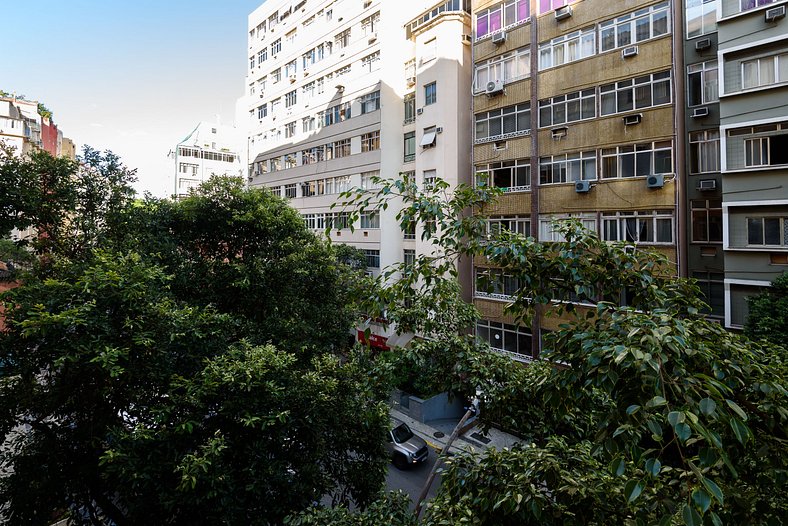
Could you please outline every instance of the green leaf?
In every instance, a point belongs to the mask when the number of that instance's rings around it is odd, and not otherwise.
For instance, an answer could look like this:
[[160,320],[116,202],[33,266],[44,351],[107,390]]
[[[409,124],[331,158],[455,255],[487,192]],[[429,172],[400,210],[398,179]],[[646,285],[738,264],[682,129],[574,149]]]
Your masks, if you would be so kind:
[[692,432],[690,426],[684,423],[679,423],[673,428],[676,434],[680,440],[685,441],[690,437]]
[[709,398],[705,398],[700,401],[699,406],[701,412],[705,415],[710,415],[714,412],[716,408],[716,404],[713,399]]
[[709,509],[711,502],[711,497],[708,492],[701,488],[696,488],[692,494],[692,498],[701,513],[705,514],[705,512]]
[[641,493],[644,487],[643,482],[635,479],[632,479],[627,482],[624,489],[624,495],[627,499],[627,503],[631,503],[636,500]]
[[733,401],[728,399],[724,400],[728,406],[739,416],[740,416],[743,421],[746,421],[748,417],[746,413]]
[[695,509],[687,504],[685,504],[682,511],[682,516],[684,523],[688,526],[702,526],[702,519],[700,515]]
[[609,465],[609,469],[612,474],[617,477],[623,475],[625,468],[625,461],[620,457],[616,457]]
[[723,524],[721,520],[717,514],[711,511],[710,516],[713,525],[716,526],[723,526]]
[[638,411],[641,407],[640,405],[632,404],[634,405],[630,405],[626,410],[626,415],[631,415]]
[[646,461],[645,466],[646,472],[650,474],[655,477],[658,475],[661,469],[661,462],[655,458],[651,458]]
[[667,417],[669,423],[674,427],[679,423],[684,422],[685,417],[683,413],[676,411],[671,411]]
[[654,435],[658,436],[662,436],[662,428],[656,421],[652,420],[648,420],[647,425],[649,429]]
[[738,441],[744,446],[748,440],[750,436],[750,431],[748,427],[736,418],[730,418],[730,425]]
[[652,408],[661,406],[666,404],[668,402],[661,396],[655,396],[645,404],[647,408]]
[[724,502],[724,498],[722,490],[717,485],[714,481],[708,478],[704,477],[702,480],[703,485],[716,500],[722,505]]

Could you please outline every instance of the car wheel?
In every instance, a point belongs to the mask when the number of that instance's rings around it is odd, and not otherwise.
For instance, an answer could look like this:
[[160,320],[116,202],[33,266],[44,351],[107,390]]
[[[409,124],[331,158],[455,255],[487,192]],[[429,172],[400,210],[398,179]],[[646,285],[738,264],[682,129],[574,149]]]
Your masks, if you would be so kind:
[[396,468],[400,470],[404,470],[408,467],[408,463],[406,458],[402,454],[398,454],[393,457],[393,463]]

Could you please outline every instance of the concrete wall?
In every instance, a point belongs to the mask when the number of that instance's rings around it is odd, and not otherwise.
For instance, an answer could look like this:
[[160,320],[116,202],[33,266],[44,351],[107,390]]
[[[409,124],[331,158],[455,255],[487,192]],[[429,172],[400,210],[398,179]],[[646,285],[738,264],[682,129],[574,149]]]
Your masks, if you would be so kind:
[[450,399],[447,393],[442,393],[427,399],[423,399],[396,389],[392,392],[390,403],[395,407],[415,420],[424,423],[436,420],[449,419],[459,419],[464,415],[465,411],[464,406],[466,402],[458,397],[453,397]]

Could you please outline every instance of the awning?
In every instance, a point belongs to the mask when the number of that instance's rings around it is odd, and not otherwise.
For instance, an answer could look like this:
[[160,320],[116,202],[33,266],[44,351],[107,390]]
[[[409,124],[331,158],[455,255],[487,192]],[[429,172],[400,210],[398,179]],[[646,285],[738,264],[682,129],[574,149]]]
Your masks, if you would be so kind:
[[435,145],[436,137],[436,131],[433,130],[425,133],[422,138],[420,145],[423,147],[429,147]]

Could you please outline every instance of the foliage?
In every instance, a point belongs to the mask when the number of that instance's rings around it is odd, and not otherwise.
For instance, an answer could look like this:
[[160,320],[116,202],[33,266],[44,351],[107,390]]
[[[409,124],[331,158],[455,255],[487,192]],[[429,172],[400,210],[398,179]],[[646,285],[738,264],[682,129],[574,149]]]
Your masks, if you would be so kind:
[[786,346],[788,342],[788,271],[774,279],[771,285],[760,294],[756,296],[748,298],[749,313],[745,328],[745,334],[749,337],[755,339],[765,339],[776,345]]
[[51,119],[53,115],[52,111],[47,108],[44,104],[39,102],[37,106],[37,110],[38,114],[44,118],[49,119]]
[[285,519],[284,524],[288,526],[416,526],[415,516],[408,510],[411,503],[409,496],[402,492],[398,491],[384,494],[363,511],[352,511],[345,507],[326,508],[322,507],[315,507]]

